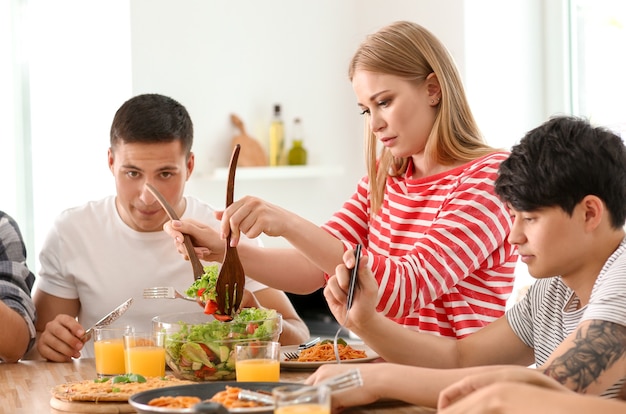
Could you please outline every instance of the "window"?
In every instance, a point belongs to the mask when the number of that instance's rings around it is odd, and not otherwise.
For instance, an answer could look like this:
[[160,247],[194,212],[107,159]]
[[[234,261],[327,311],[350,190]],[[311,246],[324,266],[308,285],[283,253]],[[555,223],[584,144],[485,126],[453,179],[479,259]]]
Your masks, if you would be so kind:
[[585,117],[595,124],[604,125],[613,129],[623,137],[626,137],[626,112],[623,101],[626,96],[626,77],[623,72],[626,65],[626,54],[624,50],[626,43],[626,2],[611,0],[572,0],[570,6],[570,21],[572,82],[571,86],[572,108],[574,114]]

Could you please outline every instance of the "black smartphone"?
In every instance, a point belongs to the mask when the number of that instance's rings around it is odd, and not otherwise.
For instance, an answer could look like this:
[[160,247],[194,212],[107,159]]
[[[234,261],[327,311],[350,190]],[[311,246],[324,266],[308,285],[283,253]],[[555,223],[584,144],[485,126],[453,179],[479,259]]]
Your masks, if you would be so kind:
[[355,264],[352,270],[349,283],[347,303],[347,310],[351,309],[353,298],[354,292],[357,282],[357,274],[360,260],[361,256],[361,251],[362,247],[361,244],[357,244],[355,250]]

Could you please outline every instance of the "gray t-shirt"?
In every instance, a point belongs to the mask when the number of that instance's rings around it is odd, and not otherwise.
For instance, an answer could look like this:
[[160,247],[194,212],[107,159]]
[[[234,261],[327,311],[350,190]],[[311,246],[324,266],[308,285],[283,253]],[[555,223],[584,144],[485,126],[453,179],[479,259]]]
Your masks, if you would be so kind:
[[[563,283],[560,276],[537,280],[530,288],[524,298],[506,313],[506,317],[515,334],[527,345],[534,349],[536,366],[542,366],[554,351],[584,320],[602,320],[626,326],[626,238],[605,263],[593,287],[588,305],[576,310],[578,299],[573,291]],[[626,378],[623,378],[604,392],[602,396],[615,397]]]

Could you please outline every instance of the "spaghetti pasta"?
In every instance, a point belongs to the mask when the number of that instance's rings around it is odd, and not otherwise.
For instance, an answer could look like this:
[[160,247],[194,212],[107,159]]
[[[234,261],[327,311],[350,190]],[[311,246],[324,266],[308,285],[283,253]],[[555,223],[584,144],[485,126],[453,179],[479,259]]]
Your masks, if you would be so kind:
[[239,399],[239,393],[242,389],[238,387],[232,387],[227,385],[225,390],[219,392],[214,395],[209,401],[216,402],[224,406],[229,409],[234,408],[243,408],[258,407],[266,405],[256,401],[249,400]]
[[153,399],[148,402],[149,406],[161,407],[174,408],[190,408],[197,404],[201,402],[201,400],[199,397],[187,396],[162,396]]
[[[297,360],[299,362],[310,362],[331,361],[336,359],[334,351],[334,347],[332,342],[328,343],[321,343],[307,349],[301,351]],[[365,358],[367,357],[366,352],[361,350],[357,350],[346,344],[338,344],[339,355],[341,360],[347,360]]]
[[[235,408],[243,408],[260,407],[266,405],[261,402],[239,399],[239,393],[242,389],[238,387],[232,387],[227,385],[225,390],[218,392],[210,399],[208,401],[219,403],[228,409]],[[197,397],[183,396],[163,396],[152,399],[148,403],[148,405],[157,407],[170,408],[190,408],[201,402],[201,399]]]

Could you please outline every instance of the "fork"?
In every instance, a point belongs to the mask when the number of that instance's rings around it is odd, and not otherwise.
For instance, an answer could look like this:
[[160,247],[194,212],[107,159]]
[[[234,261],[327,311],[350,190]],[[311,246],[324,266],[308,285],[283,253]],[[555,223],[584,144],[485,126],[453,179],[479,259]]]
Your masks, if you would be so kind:
[[[184,233],[184,244],[193,270],[194,280],[200,279],[204,273],[204,267],[195,252],[190,236]],[[145,185],[158,201],[171,220],[179,220],[179,217],[175,211],[159,191],[151,183],[146,183]]]
[[286,358],[286,360],[297,360],[299,357],[299,352],[284,352],[283,354]]
[[157,287],[145,288],[143,292],[143,298],[146,299],[182,299],[190,301],[196,301],[196,299],[191,297],[186,296],[182,294],[173,287]]
[[289,360],[294,360],[299,358],[300,351],[307,349],[313,346],[322,340],[319,336],[305,343],[299,345],[298,347],[298,351],[296,352],[284,352],[283,355]]
[[[231,232],[229,231],[226,240],[225,252],[222,266],[218,275],[216,286],[216,300],[219,313],[232,317],[234,313],[240,306],[243,294],[245,281],[245,273],[236,248],[230,245],[231,239]],[[240,150],[240,146],[238,143],[234,148],[230,162],[227,186],[226,203],[226,208],[233,204],[235,171]]]
[[[352,369],[344,373],[330,378],[315,385],[303,385],[303,389],[316,386],[325,385],[329,387],[331,393],[342,391],[353,388],[362,386],[363,382],[361,374],[359,369]],[[238,394],[238,399],[257,401],[267,404],[273,404],[274,400],[272,396],[267,394],[243,389]]]

